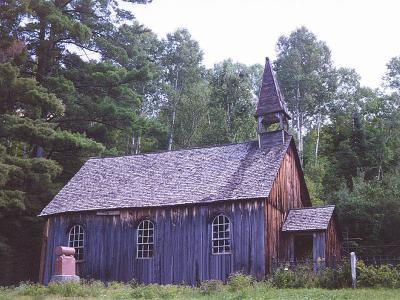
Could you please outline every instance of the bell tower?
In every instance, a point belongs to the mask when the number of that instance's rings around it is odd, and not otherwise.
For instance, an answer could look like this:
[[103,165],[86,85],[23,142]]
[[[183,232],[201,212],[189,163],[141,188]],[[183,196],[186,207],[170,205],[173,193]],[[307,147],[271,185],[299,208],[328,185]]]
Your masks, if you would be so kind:
[[269,58],[267,56],[266,60],[260,92],[255,116],[257,120],[257,129],[259,144],[259,148],[267,148],[277,144],[283,144],[288,137],[288,130],[289,126],[288,122],[291,118],[288,112],[282,95],[280,91],[278,83],[273,72]]

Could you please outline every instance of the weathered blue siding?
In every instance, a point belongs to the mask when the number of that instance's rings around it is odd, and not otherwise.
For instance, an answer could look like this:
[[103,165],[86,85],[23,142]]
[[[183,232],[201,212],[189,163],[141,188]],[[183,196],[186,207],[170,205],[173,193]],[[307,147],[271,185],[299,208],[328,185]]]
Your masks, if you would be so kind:
[[[100,216],[93,212],[58,215],[50,217],[44,278],[45,285],[49,282],[54,266],[54,248],[59,245],[67,245],[69,228],[75,224],[81,224],[85,229],[85,261],[78,264],[80,277],[90,278],[106,281],[129,281],[133,279],[144,283],[177,284],[181,283],[192,284],[209,279],[218,279],[225,280],[230,273],[240,271],[253,275],[260,280],[265,276],[264,209],[265,200],[248,200],[250,201],[216,203],[183,207],[174,207],[141,209],[130,209],[120,210],[120,215],[114,216]],[[211,223],[214,216],[222,212],[227,214],[232,222],[232,253],[227,255],[211,255]],[[151,219],[155,225],[155,253],[152,259],[136,259],[136,228],[139,222],[145,218]]]

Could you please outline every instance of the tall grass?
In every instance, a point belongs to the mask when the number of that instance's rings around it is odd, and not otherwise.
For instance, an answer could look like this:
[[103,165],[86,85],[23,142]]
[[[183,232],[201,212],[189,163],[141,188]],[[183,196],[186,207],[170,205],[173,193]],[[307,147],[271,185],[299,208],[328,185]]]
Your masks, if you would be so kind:
[[229,283],[224,285],[220,282],[215,281],[196,287],[175,286],[169,285],[162,286],[158,285],[139,285],[132,287],[128,284],[124,284],[116,283],[112,285],[95,287],[98,283],[89,285],[87,284],[62,284],[43,289],[37,285],[24,283],[24,287],[10,288],[0,288],[0,300],[25,300],[32,299],[36,300],[81,299],[89,300],[96,299],[118,300],[133,299],[167,299],[186,300],[195,299],[227,300],[250,299],[256,300],[267,299],[287,300],[296,299],[307,299],[311,300],[328,299],[355,299],[360,300],[383,299],[399,299],[400,290],[396,289],[371,288],[355,289],[346,289],[332,290],[316,288],[280,289],[273,287],[268,281],[260,282],[248,282],[243,286],[236,285],[242,278],[235,278],[235,283]]
[[[133,281],[128,283],[110,282],[105,285],[98,281],[84,281],[80,283],[52,283],[47,286],[25,282],[16,287],[0,287],[0,300],[23,299],[47,300],[62,299],[113,299],[117,300],[128,299],[222,299],[230,300],[235,299],[361,299],[399,299],[400,291],[400,276],[398,270],[390,267],[367,267],[361,264],[358,266],[359,276],[359,286],[380,287],[375,289],[358,289],[354,290],[346,288],[349,284],[349,273],[348,266],[341,266],[336,270],[326,269],[315,275],[310,269],[302,267],[296,269],[280,268],[263,281],[257,281],[250,276],[238,273],[230,276],[226,284],[218,280],[210,280],[202,282],[198,287],[192,287],[181,285],[161,285],[155,284],[143,285]],[[331,291],[325,288],[337,289]]]

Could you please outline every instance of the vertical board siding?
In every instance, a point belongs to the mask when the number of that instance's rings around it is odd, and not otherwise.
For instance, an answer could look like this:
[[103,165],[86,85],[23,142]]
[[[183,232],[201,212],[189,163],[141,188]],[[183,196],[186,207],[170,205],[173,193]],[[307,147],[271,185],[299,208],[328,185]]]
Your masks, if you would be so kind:
[[335,263],[341,260],[342,252],[342,243],[340,235],[338,231],[338,227],[336,219],[334,215],[330,221],[326,232],[326,261],[329,267],[330,266],[334,266]]
[[[143,283],[177,284],[184,283],[193,285],[201,281],[212,279],[220,279],[225,281],[232,272],[242,271],[253,275],[261,280],[265,275],[264,224],[264,200],[250,200],[182,207],[153,208],[149,209],[143,208],[121,210],[120,215],[102,216],[92,212],[58,215],[49,217],[49,228],[44,278],[44,284],[48,283],[54,268],[54,247],[68,244],[68,231],[73,224],[81,224],[85,230],[84,262],[78,264],[79,275],[83,278],[89,278],[105,281],[125,281],[136,280]],[[229,216],[232,223],[232,253],[227,255],[211,255],[211,223],[214,216],[221,212]],[[145,218],[152,220],[155,226],[154,257],[150,259],[136,259],[136,241],[137,225]]]
[[272,187],[265,206],[265,217],[266,223],[264,237],[266,253],[265,259],[267,272],[271,271],[272,265],[274,259],[285,260],[290,260],[293,256],[293,240],[291,240],[289,235],[285,235],[280,231],[289,209],[303,207],[309,204],[309,198],[307,190],[302,177],[302,172],[299,165],[296,151],[292,142],[287,152],[284,157],[279,170]]
[[40,265],[39,270],[39,282],[43,284],[44,278],[45,266],[45,262],[47,254],[46,252],[47,250],[48,231],[49,227],[49,220],[46,220],[45,223],[43,230],[42,244],[41,247]]
[[325,255],[326,249],[325,251],[326,246],[325,241],[325,235],[326,237],[325,231],[319,231],[321,232],[317,232],[313,233],[313,268],[315,273],[317,271],[319,267],[325,267]]
[[313,259],[315,262],[318,258],[322,259],[325,258],[325,245],[326,247],[325,240],[325,232],[323,231],[319,231],[321,232],[317,232],[313,233]]

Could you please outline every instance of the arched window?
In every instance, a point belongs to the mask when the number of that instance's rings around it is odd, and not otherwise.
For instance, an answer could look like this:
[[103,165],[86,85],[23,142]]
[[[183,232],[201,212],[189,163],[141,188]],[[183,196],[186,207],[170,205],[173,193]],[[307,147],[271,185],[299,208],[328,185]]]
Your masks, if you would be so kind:
[[212,226],[212,254],[231,254],[231,224],[230,220],[227,216],[223,214],[219,214],[213,219]]
[[154,249],[154,224],[149,220],[144,220],[138,225],[137,232],[137,258],[140,259],[144,259],[151,258],[153,257]]
[[75,225],[73,226],[72,226],[69,232],[69,239],[68,243],[69,247],[71,247],[75,248],[75,257],[76,261],[83,261],[84,257],[84,230],[82,226],[80,225]]

